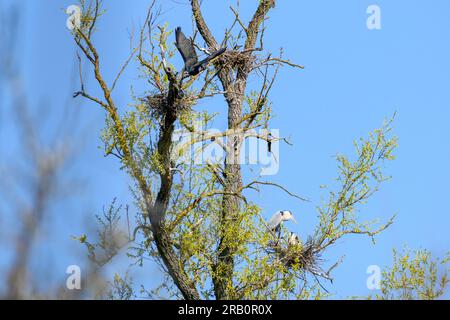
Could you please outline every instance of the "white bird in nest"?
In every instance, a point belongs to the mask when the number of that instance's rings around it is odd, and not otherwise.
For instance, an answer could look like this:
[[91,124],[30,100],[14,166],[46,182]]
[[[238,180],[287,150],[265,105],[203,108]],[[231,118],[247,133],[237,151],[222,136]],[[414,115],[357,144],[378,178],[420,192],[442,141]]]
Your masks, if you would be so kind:
[[300,241],[300,240],[297,234],[293,232],[291,232],[289,238],[288,237],[288,242],[289,246],[295,246],[299,245]]

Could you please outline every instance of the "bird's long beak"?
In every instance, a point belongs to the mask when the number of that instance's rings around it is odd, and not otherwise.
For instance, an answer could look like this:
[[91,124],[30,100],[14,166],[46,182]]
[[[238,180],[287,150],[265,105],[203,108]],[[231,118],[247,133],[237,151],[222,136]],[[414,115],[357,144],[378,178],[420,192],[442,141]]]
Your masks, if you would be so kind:
[[297,222],[293,216],[292,215],[291,219],[293,222],[297,224]]

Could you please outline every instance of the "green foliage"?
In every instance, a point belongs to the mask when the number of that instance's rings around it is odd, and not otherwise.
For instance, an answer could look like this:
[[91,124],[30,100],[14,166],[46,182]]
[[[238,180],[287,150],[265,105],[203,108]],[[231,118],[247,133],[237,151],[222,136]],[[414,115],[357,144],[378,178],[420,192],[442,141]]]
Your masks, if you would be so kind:
[[[232,245],[235,252],[235,269],[232,285],[229,289],[230,297],[238,299],[322,299],[330,296],[316,277],[329,274],[321,270],[321,261],[320,256],[326,248],[347,234],[365,234],[373,237],[390,225],[390,221],[375,229],[372,221],[359,221],[356,208],[362,205],[377,191],[380,184],[388,179],[382,173],[382,161],[393,159],[393,151],[396,146],[396,138],[389,137],[391,122],[387,122],[366,139],[355,145],[357,158],[353,162],[341,155],[337,157],[339,165],[338,192],[330,191],[330,200],[319,209],[319,218],[315,234],[306,242],[306,235],[297,246],[290,247],[286,240],[287,230],[283,231],[282,239],[277,248],[273,249],[274,237],[267,230],[264,219],[260,216],[261,210],[256,204],[247,201],[235,218],[238,222],[224,231],[220,218],[222,206],[222,185],[210,166],[196,165],[192,162],[180,161],[183,153],[174,153],[174,161],[177,165],[177,177],[174,182],[171,201],[167,214],[167,227],[173,240],[173,245],[180,258],[180,267],[195,283],[203,298],[213,298],[214,294],[211,285],[211,277],[221,275],[222,270],[214,269],[219,243],[219,234],[224,235],[225,244]],[[139,266],[144,266],[146,260],[150,259],[164,267],[143,219],[133,246],[127,253]],[[132,133],[146,128],[132,123],[141,117],[135,116],[129,118],[127,127],[140,129],[127,130],[132,138],[140,135]],[[149,174],[158,170],[157,152],[146,151],[150,156]],[[165,282],[163,292],[176,292],[169,282]],[[196,118],[205,119],[204,113],[190,113]],[[186,123],[183,127],[189,127],[193,120],[185,118]],[[307,249],[315,253],[306,256]],[[135,153],[144,150],[134,147]],[[137,194],[137,202],[141,201]]]
[[133,288],[133,282],[127,271],[124,277],[121,276],[117,273],[115,273],[112,283],[110,283],[110,288],[104,295],[105,298],[111,300],[129,300],[136,297]]
[[[272,110],[271,103],[264,92],[260,91],[251,90],[249,94],[245,96],[244,105],[244,118],[254,116],[254,122],[267,129],[269,121],[272,117]],[[266,90],[269,88],[265,87],[263,88]]]
[[377,221],[366,221],[362,222],[358,220],[358,210],[359,206],[364,205],[371,196],[378,191],[380,184],[386,181],[390,178],[383,174],[383,165],[385,161],[390,161],[394,159],[393,152],[397,146],[397,137],[390,137],[392,120],[384,122],[384,125],[370,134],[367,140],[360,139],[359,143],[354,142],[357,158],[352,162],[346,157],[342,155],[337,156],[339,175],[337,179],[338,185],[338,191],[330,191],[329,200],[318,208],[319,214],[319,224],[316,229],[315,236],[323,249],[333,244],[339,239],[347,234],[364,234],[370,236],[374,241],[374,236],[380,233],[393,223],[394,216],[387,222],[376,228],[374,226]]
[[449,283],[448,272],[450,266],[448,257],[441,260],[433,257],[430,251],[426,250],[420,250],[412,251],[406,247],[401,253],[393,249],[393,266],[383,269],[381,284],[381,294],[377,294],[373,298],[377,299],[426,300],[433,300],[441,298],[445,293]]
[[[356,160],[338,154],[338,174],[336,190],[329,190],[329,199],[318,207],[318,221],[313,235],[303,235],[298,245],[287,242],[288,231],[283,229],[280,238],[268,230],[259,206],[245,198],[244,189],[258,190],[251,184],[231,195],[225,194],[227,179],[223,166],[207,163],[198,164],[187,156],[192,145],[200,152],[218,137],[204,138],[203,133],[196,125],[200,120],[203,129],[213,126],[216,115],[207,111],[197,111],[193,108],[202,99],[222,93],[229,100],[231,92],[220,92],[216,71],[212,65],[202,74],[183,81],[175,81],[174,66],[170,63],[176,51],[169,38],[171,32],[167,24],[155,27],[150,11],[136,49],[140,75],[151,87],[139,97],[132,92],[130,105],[119,113],[115,104],[111,102],[111,90],[101,78],[98,62],[90,54],[96,52],[89,41],[97,16],[93,8],[82,1],[83,13],[82,34],[75,34],[75,41],[88,44],[88,48],[78,45],[94,65],[106,102],[84,95],[102,106],[108,113],[101,136],[106,156],[115,155],[133,179],[132,193],[136,212],[133,236],[127,238],[118,235],[121,208],[112,204],[102,217],[97,217],[99,227],[97,243],[90,243],[85,234],[77,239],[86,246],[90,259],[100,266],[111,260],[119,250],[131,242],[126,254],[136,265],[144,267],[149,259],[166,272],[164,282],[153,291],[141,286],[140,293],[152,297],[159,297],[165,294],[170,298],[179,298],[180,293],[167,273],[167,261],[162,260],[161,250],[169,251],[176,261],[174,269],[193,285],[201,298],[210,299],[215,297],[211,279],[222,279],[227,273],[219,262],[221,248],[228,248],[233,256],[233,272],[231,281],[227,281],[226,296],[235,299],[320,299],[329,296],[320,281],[332,279],[330,273],[337,263],[325,272],[322,265],[325,250],[344,236],[351,234],[367,235],[373,239],[393,222],[393,217],[381,225],[360,217],[360,209],[389,177],[384,174],[383,164],[394,159],[397,138],[391,136],[391,120],[355,145]],[[267,97],[277,74],[278,66],[270,75],[269,66],[278,63],[270,57],[259,61],[265,68],[256,68],[263,76],[261,89],[242,96],[244,110],[241,121],[236,127],[245,130],[267,127],[272,115],[272,106]],[[419,270],[429,263],[427,254],[411,260],[398,261],[398,267],[386,273],[385,292],[399,289],[394,275],[406,268],[413,277],[418,288],[430,280],[433,287],[448,280],[434,276],[435,265],[431,265],[426,275]],[[229,72],[227,81],[233,81],[234,72],[255,62],[252,56],[233,49],[224,54],[222,67]],[[129,299],[135,296],[131,278],[115,275],[109,297]],[[162,223],[156,227],[148,221],[157,206],[156,199],[163,180],[170,190],[163,190],[169,203],[164,209]],[[196,139],[186,145],[167,139],[167,132],[172,133],[172,128],[188,131]],[[224,217],[224,196],[240,197],[242,205]],[[229,45],[242,41],[242,33],[234,36],[228,31],[225,37]],[[425,297],[435,298],[442,294],[439,288],[425,290]],[[165,243],[158,245],[154,239],[162,235]],[[170,119],[168,126],[163,125]]]
[[[95,30],[95,21],[107,11],[101,9],[100,4],[97,8],[94,1],[80,0],[79,4],[81,11],[80,31],[81,31],[85,34],[90,36]],[[75,37],[77,37],[77,31],[73,30],[72,32]]]
[[120,213],[122,206],[116,206],[116,200],[115,198],[108,208],[103,210],[103,215],[96,215],[97,223],[98,227],[97,232],[97,236],[95,242],[89,242],[86,234],[74,238],[86,246],[88,252],[88,256],[91,262],[100,267],[104,265],[117,255],[118,251],[124,247],[128,243],[129,239],[128,238],[121,229],[120,222],[121,217]]

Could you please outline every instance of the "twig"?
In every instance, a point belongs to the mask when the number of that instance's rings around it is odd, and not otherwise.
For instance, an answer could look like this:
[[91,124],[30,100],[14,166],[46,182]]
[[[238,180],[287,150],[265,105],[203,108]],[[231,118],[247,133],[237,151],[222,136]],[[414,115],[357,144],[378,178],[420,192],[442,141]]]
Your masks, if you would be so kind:
[[241,20],[238,12],[236,12],[234,8],[231,6],[230,5],[230,10],[232,11],[235,16],[236,21],[237,21],[245,32],[245,33],[249,33],[248,32],[247,28]]
[[276,187],[280,189],[289,195],[298,199],[306,202],[310,202],[310,200],[295,194],[291,192],[284,187],[278,184],[273,182],[261,181],[253,181],[251,182],[242,188],[243,189],[253,189],[258,190],[254,187],[252,186],[257,185],[265,185],[272,186]]
[[130,55],[124,64],[121,68],[114,81],[110,89],[111,93],[113,91],[115,87],[117,82],[124,71],[128,65],[131,60],[138,49],[138,47],[137,47],[135,48],[134,48],[130,54]]

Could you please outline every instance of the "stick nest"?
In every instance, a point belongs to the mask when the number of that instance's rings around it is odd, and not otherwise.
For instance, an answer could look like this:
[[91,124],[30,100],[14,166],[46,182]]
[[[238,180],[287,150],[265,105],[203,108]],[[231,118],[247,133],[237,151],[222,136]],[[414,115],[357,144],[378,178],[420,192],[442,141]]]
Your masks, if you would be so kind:
[[325,278],[329,278],[328,274],[323,271],[320,266],[322,261],[319,251],[317,249],[318,247],[316,241],[310,236],[305,243],[291,246],[292,245],[283,246],[279,243],[272,244],[271,248],[278,258],[287,268],[297,270],[301,270],[312,273],[313,275],[320,276]]
[[167,94],[156,94],[147,96],[142,99],[150,111],[151,115],[160,118],[167,114],[168,111],[175,111],[178,115],[178,113],[191,110],[192,106],[195,105],[195,100],[190,96],[180,92],[179,96],[173,104],[169,104]]
[[220,65],[224,67],[228,67],[232,69],[243,69],[243,70],[251,68],[252,65],[256,58],[249,52],[243,52],[235,50],[227,50],[219,57]]

